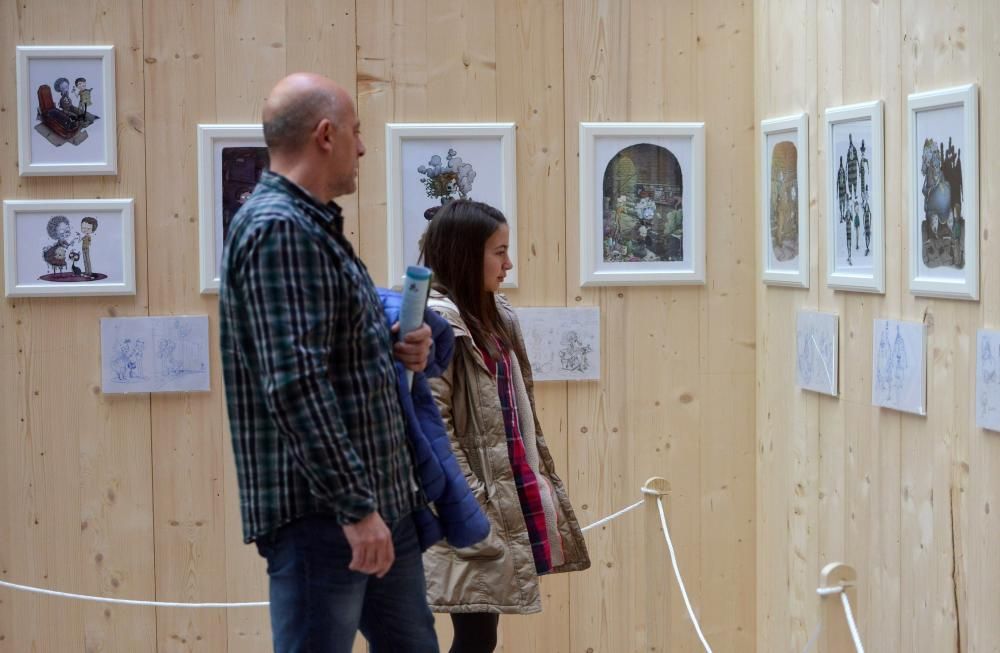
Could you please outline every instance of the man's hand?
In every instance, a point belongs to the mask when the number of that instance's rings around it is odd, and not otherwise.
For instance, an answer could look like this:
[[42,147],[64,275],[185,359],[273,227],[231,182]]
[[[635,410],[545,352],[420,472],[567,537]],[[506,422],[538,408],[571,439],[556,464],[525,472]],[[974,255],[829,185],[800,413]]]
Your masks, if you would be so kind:
[[[423,371],[426,367],[432,342],[432,330],[425,322],[422,326],[408,333],[398,342],[394,344],[394,353],[397,359],[402,362],[407,369],[416,372]],[[398,321],[392,328],[392,333],[398,333],[399,329]]]
[[344,525],[343,530],[352,550],[352,558],[349,569],[381,578],[388,572],[394,561],[394,550],[391,533],[378,512],[373,512],[355,524]]

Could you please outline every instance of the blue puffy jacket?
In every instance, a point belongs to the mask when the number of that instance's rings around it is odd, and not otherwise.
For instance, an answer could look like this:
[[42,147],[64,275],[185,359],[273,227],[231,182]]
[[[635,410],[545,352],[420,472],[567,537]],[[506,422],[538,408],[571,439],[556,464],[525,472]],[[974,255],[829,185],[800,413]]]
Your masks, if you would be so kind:
[[[454,349],[454,335],[448,322],[434,311],[426,310],[424,320],[431,327],[434,346],[425,372],[414,374],[412,389],[408,388],[404,366],[396,360],[400,403],[405,417],[407,433],[419,481],[425,494],[433,505],[433,510],[425,506],[413,512],[422,551],[443,538],[456,548],[466,547],[481,541],[489,534],[490,526],[454,457],[447,432],[426,380],[426,376],[438,376],[444,372],[450,362]],[[402,303],[401,293],[379,288],[387,324],[393,325],[398,319]]]

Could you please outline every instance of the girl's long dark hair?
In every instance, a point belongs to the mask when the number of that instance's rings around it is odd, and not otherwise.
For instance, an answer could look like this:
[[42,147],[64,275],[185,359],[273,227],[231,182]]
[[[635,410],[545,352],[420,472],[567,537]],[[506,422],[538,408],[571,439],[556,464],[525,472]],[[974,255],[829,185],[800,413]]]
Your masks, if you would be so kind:
[[485,203],[459,199],[440,207],[429,208],[424,215],[431,222],[421,241],[421,261],[434,272],[434,288],[449,297],[456,305],[477,346],[495,357],[497,349],[492,336],[498,337],[505,346],[509,347],[512,341],[504,322],[500,320],[493,293],[485,290],[483,274],[486,242],[506,220],[502,212]]

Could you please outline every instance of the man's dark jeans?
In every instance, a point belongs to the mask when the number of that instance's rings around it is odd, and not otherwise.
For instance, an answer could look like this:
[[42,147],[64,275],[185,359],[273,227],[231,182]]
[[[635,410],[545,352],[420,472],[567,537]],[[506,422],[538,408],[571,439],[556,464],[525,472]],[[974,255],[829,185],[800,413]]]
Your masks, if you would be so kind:
[[439,651],[432,615],[426,603],[422,558],[413,521],[409,516],[390,526],[395,552],[395,561],[389,572],[381,579],[347,569],[353,554],[341,527],[331,516],[313,515],[297,520],[257,540],[258,551],[266,558],[270,584],[270,611],[275,653],[350,653],[358,628],[369,642],[371,653],[435,653]]

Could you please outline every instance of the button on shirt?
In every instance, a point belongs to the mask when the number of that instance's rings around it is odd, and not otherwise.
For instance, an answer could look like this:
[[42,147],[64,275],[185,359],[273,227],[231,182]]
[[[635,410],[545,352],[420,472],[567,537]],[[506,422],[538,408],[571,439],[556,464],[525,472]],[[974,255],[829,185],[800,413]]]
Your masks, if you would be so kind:
[[388,523],[409,514],[419,501],[398,398],[391,339],[374,284],[343,233],[343,218],[336,204],[323,205],[288,179],[268,171],[230,225],[223,257],[220,291],[220,338],[228,408],[238,481],[245,542],[251,541],[302,515],[326,512],[343,524],[355,523],[376,509]]

